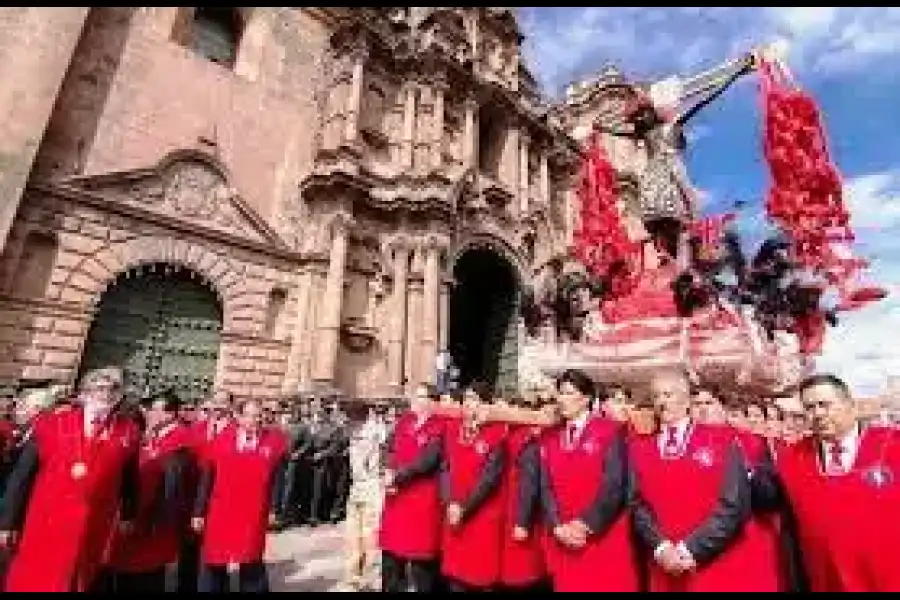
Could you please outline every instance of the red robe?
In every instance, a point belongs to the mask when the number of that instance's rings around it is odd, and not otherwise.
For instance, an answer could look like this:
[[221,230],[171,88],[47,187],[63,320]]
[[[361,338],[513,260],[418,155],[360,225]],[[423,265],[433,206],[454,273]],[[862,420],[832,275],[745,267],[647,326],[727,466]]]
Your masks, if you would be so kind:
[[[571,448],[566,444],[564,428],[555,428],[544,435],[541,449],[542,471],[549,479],[550,489],[559,511],[559,523],[564,524],[581,518],[596,500],[604,485],[604,458],[612,444],[621,442],[619,436],[624,434],[622,424],[600,417],[592,417],[585,425],[579,437]],[[605,531],[589,536],[586,545],[578,549],[569,548],[559,543],[551,531],[547,531],[547,551],[555,592],[639,592],[638,567],[633,547],[628,510],[622,510],[620,514]]]
[[[460,583],[477,588],[486,588],[497,583],[500,577],[500,560],[504,521],[504,500],[501,480],[497,488],[455,528],[444,522],[441,571],[444,575]],[[463,420],[446,421],[444,437],[444,452],[447,502],[464,504],[476,488],[493,453],[502,449],[507,427],[502,424],[483,424],[470,440],[463,437]]]
[[[732,568],[736,576],[742,580],[742,591],[753,592],[776,592],[786,590],[787,583],[784,579],[784,570],[781,565],[779,516],[776,512],[768,511],[753,514],[731,546],[717,560],[719,569]],[[743,430],[733,430],[737,442],[741,448],[748,467],[748,477],[752,478],[752,470],[759,466],[766,456],[767,442],[764,438]],[[753,577],[748,579],[744,575],[747,563],[755,565]]]
[[176,423],[158,439],[145,439],[140,452],[139,482],[140,498],[137,518],[133,532],[116,536],[108,565],[116,571],[130,573],[147,572],[177,562],[180,550],[183,524],[177,520],[158,523],[156,513],[166,474],[165,470],[167,462],[177,453],[190,447],[191,434],[187,427]]
[[259,562],[263,559],[270,506],[271,489],[277,469],[287,450],[286,439],[279,431],[267,428],[261,430],[256,450],[237,451],[239,428],[230,426],[218,436],[206,454],[206,468],[212,472],[212,488],[209,492],[203,534],[201,555],[203,564],[221,566]]
[[[512,587],[523,587],[536,583],[546,576],[541,539],[542,527],[538,524],[530,528],[529,537],[521,541],[513,540],[513,533],[519,513],[519,491],[521,467],[520,459],[522,451],[531,443],[537,443],[540,432],[531,426],[519,426],[512,429],[507,438],[508,459],[505,466],[503,494],[506,500],[504,520],[505,524],[501,558],[501,571],[500,580],[504,585]],[[534,508],[535,518],[539,513],[539,505]]]
[[846,475],[826,476],[821,470],[818,443],[810,438],[780,449],[777,467],[796,519],[801,552],[812,592],[900,592],[900,569],[897,565],[894,546],[900,537],[900,453],[900,437],[895,429],[869,427],[862,432],[855,464]]
[[[382,550],[403,559],[422,560],[436,559],[440,549],[440,535],[443,516],[440,503],[437,473],[429,476],[418,477],[399,487],[395,494],[385,496],[379,531],[379,545]],[[398,417],[394,430],[392,443],[387,460],[387,466],[396,473],[419,459],[424,449],[443,436],[444,420],[431,415],[420,427],[416,428],[416,415],[410,411]]]
[[[140,433],[135,423],[122,417],[114,417],[105,429],[88,440],[84,434],[84,415],[79,407],[60,408],[35,421],[33,439],[37,447],[39,463],[28,504],[21,540],[9,568],[5,592],[65,592],[73,589],[83,591],[90,586],[106,559],[118,521],[123,474],[128,460],[134,460],[140,444]],[[83,475],[75,476],[78,464],[84,465]]]
[[[663,457],[659,449],[657,436],[631,437],[630,442],[630,465],[633,471],[640,496],[653,513],[663,538],[677,544],[702,525],[713,513],[719,500],[734,446],[734,435],[729,427],[693,424],[682,451],[677,457]],[[648,591],[705,591],[709,592],[740,591],[750,585],[758,567],[746,560],[740,573],[736,574],[730,561],[723,563],[719,555],[696,571],[671,577],[652,558],[648,568]]]

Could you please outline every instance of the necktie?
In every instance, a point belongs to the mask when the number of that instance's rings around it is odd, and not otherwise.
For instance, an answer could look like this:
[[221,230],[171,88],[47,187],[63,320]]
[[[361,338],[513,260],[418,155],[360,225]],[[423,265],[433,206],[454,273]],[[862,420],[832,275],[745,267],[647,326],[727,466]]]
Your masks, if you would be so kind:
[[839,473],[844,472],[844,460],[845,452],[843,446],[839,441],[831,444],[829,451],[830,471]]
[[666,437],[664,447],[666,454],[677,454],[679,447],[678,431],[676,426],[666,426]]
[[570,423],[567,428],[567,444],[571,447],[575,445],[576,438],[578,431],[577,425],[573,423]]
[[93,438],[102,426],[103,424],[103,419],[98,417],[93,417],[88,421],[87,430],[87,437]]

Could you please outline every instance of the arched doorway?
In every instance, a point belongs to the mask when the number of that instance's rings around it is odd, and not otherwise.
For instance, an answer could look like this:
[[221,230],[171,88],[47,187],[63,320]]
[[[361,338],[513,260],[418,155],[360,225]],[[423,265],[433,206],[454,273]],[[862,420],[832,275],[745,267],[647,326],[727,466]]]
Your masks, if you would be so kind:
[[481,380],[494,385],[496,390],[511,390],[517,386],[517,360],[519,284],[514,268],[507,259],[491,249],[473,248],[465,251],[459,256],[454,266],[453,273],[456,283],[450,298],[449,349],[460,372],[459,381],[463,385],[475,380]]
[[164,389],[174,389],[184,401],[195,401],[209,392],[214,386],[223,319],[220,301],[207,282],[191,271],[164,264],[152,264],[129,270],[118,277],[102,296],[97,314],[89,332],[81,365],[81,372],[107,366],[116,366],[124,369],[127,398],[136,400]]

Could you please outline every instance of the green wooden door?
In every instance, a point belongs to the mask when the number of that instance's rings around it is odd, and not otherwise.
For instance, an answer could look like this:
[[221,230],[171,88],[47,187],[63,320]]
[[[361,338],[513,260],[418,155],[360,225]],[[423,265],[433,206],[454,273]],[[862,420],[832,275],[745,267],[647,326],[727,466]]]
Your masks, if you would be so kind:
[[97,316],[90,330],[80,371],[115,365],[124,370],[127,396],[135,401],[164,389],[174,389],[184,401],[194,401],[207,394],[213,388],[221,338],[222,314],[217,296],[206,285],[186,271],[172,271],[164,266],[154,266],[120,277],[102,297]]

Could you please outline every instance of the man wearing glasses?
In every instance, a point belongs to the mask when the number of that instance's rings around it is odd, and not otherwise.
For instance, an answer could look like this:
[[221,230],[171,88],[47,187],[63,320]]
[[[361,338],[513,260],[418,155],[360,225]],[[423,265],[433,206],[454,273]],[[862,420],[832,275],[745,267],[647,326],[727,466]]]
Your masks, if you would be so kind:
[[115,528],[129,530],[137,508],[138,453],[141,434],[135,421],[121,411],[123,375],[119,369],[107,368],[90,372],[85,376],[75,405],[58,408],[38,421],[31,437],[19,458],[7,488],[0,517],[0,540],[7,546],[15,541],[15,551],[6,582],[6,591],[62,592],[91,590],[97,584],[108,542]]

